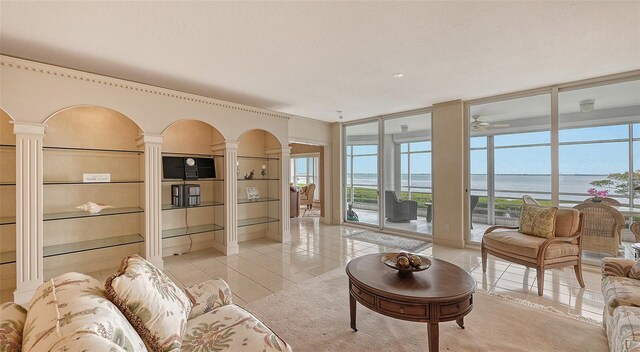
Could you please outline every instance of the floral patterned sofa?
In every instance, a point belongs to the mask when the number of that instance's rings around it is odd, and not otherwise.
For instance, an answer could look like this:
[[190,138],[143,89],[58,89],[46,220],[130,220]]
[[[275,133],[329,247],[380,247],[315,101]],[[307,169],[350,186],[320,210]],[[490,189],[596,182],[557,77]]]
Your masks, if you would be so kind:
[[603,322],[607,335],[611,352],[640,352],[640,261],[618,258],[604,258],[601,267],[603,276],[601,284],[605,303],[603,315]]
[[28,312],[13,303],[3,304],[0,308],[0,351],[108,351],[112,352],[163,351],[191,351],[195,352],[222,351],[291,351],[290,346],[276,335],[257,318],[242,308],[232,303],[231,291],[223,279],[212,280],[181,290],[165,275],[151,264],[135,254],[124,259],[120,270],[103,285],[92,277],[78,273],[66,273],[50,280],[40,286],[31,301]]

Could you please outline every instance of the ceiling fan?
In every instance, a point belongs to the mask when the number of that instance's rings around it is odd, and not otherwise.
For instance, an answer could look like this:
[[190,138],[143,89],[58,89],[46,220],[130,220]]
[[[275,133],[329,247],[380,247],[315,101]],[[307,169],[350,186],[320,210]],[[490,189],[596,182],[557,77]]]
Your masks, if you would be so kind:
[[473,120],[470,124],[473,130],[478,131],[483,131],[487,129],[488,128],[496,128],[509,127],[509,124],[495,124],[480,120],[480,115],[474,115],[472,116]]

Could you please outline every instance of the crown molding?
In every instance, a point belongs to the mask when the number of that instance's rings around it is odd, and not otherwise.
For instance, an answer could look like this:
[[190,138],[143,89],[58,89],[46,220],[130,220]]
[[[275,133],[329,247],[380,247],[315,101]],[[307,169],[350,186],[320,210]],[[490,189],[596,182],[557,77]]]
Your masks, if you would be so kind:
[[232,110],[249,112],[269,117],[275,117],[288,120],[292,117],[286,114],[235,103],[228,102],[212,98],[147,84],[78,70],[34,61],[1,54],[0,57],[0,67],[12,69],[29,71],[62,78],[81,81],[87,83],[123,89],[151,95],[159,96],[219,107]]

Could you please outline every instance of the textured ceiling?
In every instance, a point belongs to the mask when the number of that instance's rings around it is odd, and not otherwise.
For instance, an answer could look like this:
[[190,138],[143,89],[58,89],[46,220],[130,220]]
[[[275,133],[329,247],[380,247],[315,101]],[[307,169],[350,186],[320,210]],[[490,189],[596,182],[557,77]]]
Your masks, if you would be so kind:
[[[422,107],[452,99],[471,99],[640,68],[640,2],[229,2],[2,2],[0,6],[0,52],[6,54],[166,87],[297,115],[337,122],[337,110],[344,110],[344,121]],[[401,79],[391,77],[396,72],[406,73]]]

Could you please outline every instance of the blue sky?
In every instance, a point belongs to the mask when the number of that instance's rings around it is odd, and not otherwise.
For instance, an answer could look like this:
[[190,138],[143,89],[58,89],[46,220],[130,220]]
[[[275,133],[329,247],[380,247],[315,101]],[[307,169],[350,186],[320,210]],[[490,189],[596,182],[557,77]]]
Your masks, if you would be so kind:
[[[603,175],[616,172],[623,172],[628,169],[629,155],[628,142],[613,142],[589,144],[573,144],[563,145],[562,143],[619,139],[627,139],[629,135],[628,125],[607,126],[565,130],[561,130],[559,134],[560,148],[560,174],[590,174]],[[530,146],[534,144],[550,143],[550,132],[535,132],[496,136],[494,142],[496,147],[505,146],[519,146],[515,148],[496,148],[495,155],[495,174],[538,174],[547,175],[551,173],[549,146]],[[473,150],[471,154],[471,174],[486,174],[486,150]],[[412,173],[430,173],[430,154],[419,154],[411,156]],[[358,158],[354,165],[354,173],[376,173],[376,156]],[[356,154],[377,154],[376,146],[357,146],[353,148]],[[640,141],[635,141],[634,146],[634,166],[636,170],[640,169]],[[486,147],[486,137],[478,137],[471,140],[471,147]],[[640,138],[640,124],[634,124],[633,129],[634,137]]]

